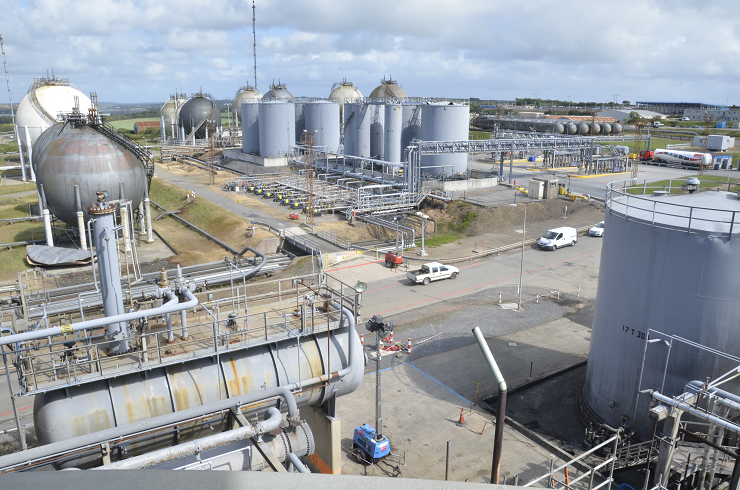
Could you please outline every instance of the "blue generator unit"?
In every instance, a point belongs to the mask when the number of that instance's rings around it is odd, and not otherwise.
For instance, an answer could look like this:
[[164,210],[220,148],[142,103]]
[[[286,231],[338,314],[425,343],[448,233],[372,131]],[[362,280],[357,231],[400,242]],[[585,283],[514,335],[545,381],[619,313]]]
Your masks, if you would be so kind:
[[381,435],[376,440],[376,430],[367,424],[364,424],[359,427],[355,428],[353,438],[353,449],[359,450],[361,456],[368,462],[375,462],[390,454],[390,443],[388,439]]

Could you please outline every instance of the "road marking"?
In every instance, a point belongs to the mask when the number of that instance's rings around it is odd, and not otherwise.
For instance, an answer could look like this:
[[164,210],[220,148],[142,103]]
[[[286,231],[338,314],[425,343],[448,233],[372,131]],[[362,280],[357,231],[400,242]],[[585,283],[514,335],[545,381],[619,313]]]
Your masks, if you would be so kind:
[[[406,305],[394,308],[362,317],[364,319],[370,318],[376,314],[384,315],[384,314],[435,300],[440,300],[446,297],[464,292],[517,277],[520,275],[518,274],[514,274],[509,276],[470,287],[457,291],[429,298]],[[558,262],[549,265],[526,271],[525,274],[529,274],[536,271],[556,266],[561,264],[590,256],[601,252],[600,250]]]
[[349,266],[338,268],[327,270],[325,270],[325,272],[329,272],[342,270],[357,267],[373,264],[384,262],[384,258],[383,260],[379,260],[371,262]]
[[[12,412],[14,411],[10,411],[5,413],[0,414],[0,417],[3,416],[14,413]],[[26,410],[34,407],[32,406],[31,406],[23,408],[17,410],[19,411]]]

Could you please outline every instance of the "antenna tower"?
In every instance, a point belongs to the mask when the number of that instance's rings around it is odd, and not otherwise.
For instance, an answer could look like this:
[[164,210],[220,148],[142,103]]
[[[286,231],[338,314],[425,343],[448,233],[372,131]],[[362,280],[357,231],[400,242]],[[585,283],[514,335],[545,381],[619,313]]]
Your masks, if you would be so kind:
[[305,149],[305,168],[307,175],[307,211],[306,224],[313,225],[314,205],[313,198],[314,200],[313,151],[313,147],[315,143],[315,133],[309,133],[304,130],[301,137],[302,143]]
[[254,0],[253,1],[252,9],[253,11],[253,16],[252,20],[253,24],[253,45],[254,67],[254,88],[257,89],[257,67],[256,44],[256,21],[255,8],[255,4]]
[[[9,82],[9,78],[5,53],[2,35],[0,35],[0,50],[2,53],[6,80],[9,100],[10,109],[11,113],[11,118],[13,125],[14,131],[16,134],[16,139],[18,139],[17,129],[15,123],[13,106],[12,102],[11,89]],[[20,152],[23,150],[19,148]]]

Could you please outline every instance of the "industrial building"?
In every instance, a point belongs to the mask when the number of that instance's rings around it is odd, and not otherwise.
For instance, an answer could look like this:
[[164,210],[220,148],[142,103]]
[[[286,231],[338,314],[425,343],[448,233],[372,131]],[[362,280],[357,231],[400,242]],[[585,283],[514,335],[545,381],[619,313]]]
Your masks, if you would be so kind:
[[621,122],[623,122],[629,119],[631,113],[635,112],[643,119],[666,119],[667,115],[663,113],[660,113],[648,110],[638,109],[607,109],[597,113],[597,117],[608,117],[613,118]]
[[685,109],[683,113],[683,117],[689,117],[691,121],[705,121],[708,116],[712,122],[735,122],[740,121],[740,109],[733,109],[724,107],[722,108]]
[[680,116],[684,115],[685,110],[698,110],[702,111],[710,109],[719,109],[723,106],[698,102],[684,102],[636,101],[636,109],[641,110],[651,111],[670,116]]

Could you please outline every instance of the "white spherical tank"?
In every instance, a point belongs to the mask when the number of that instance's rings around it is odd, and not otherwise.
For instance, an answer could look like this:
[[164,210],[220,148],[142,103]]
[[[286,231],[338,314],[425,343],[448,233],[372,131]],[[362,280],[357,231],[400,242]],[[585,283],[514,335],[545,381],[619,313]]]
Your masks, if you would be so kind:
[[[24,147],[32,146],[43,132],[57,121],[60,114],[71,113],[78,100],[80,113],[86,114],[92,106],[90,99],[66,80],[53,78],[51,79],[37,78],[31,86],[28,93],[19,104],[16,114],[16,124],[19,128],[20,137]],[[26,129],[27,127],[30,142],[26,140]]]
[[[445,102],[424,104],[421,123],[421,141],[467,141],[469,137],[469,106]],[[421,166],[424,171],[433,175],[442,174],[448,176],[467,171],[467,153],[448,153],[433,155],[421,155]]]
[[371,104],[370,107],[371,114],[370,135],[370,154],[372,159],[383,160],[384,158],[384,139],[385,135],[384,124],[385,108],[384,104]]
[[295,108],[292,102],[276,100],[264,101],[259,105],[259,148],[260,156],[264,158],[273,157],[281,157],[285,156],[290,152],[291,146],[295,146]]
[[328,100],[339,103],[340,113],[340,119],[343,128],[344,119],[344,107],[345,103],[353,102],[362,100],[364,96],[360,90],[351,82],[347,82],[346,78],[340,83],[336,83],[332,86],[332,90]]
[[259,155],[260,142],[259,135],[259,111],[260,101],[243,102],[241,106],[241,120],[243,147],[241,152],[248,154]]
[[421,125],[422,105],[416,104],[404,103],[402,106],[402,120],[401,143],[401,151],[404,152],[406,147],[409,145],[412,140],[421,138]]
[[[736,356],[740,351],[740,298],[740,277],[734,264],[740,265],[740,244],[738,224],[731,224],[740,217],[740,201],[734,193],[712,191],[677,195],[653,196],[649,183],[644,196],[642,182],[630,190],[630,181],[610,183],[607,189],[606,214],[596,302],[585,383],[582,392],[581,411],[617,428],[627,416],[627,425],[643,440],[652,438],[656,422],[649,417],[650,397],[644,394],[638,396],[638,390],[657,389],[670,398],[683,393],[686,382],[713,379],[737,366],[709,352],[669,338],[669,334]],[[740,395],[740,384],[735,381],[723,385],[723,389]],[[684,183],[673,181],[676,188]],[[640,382],[643,359],[645,363]]]
[[390,162],[402,162],[402,152],[401,143],[403,112],[401,104],[386,104],[384,108],[385,112],[384,121],[385,123],[384,128],[385,132],[384,143],[384,160]]
[[182,107],[187,101],[187,95],[177,93],[170,96],[170,98],[162,107],[160,111],[164,122],[166,134],[171,137],[177,137],[178,133],[178,124],[179,112]]
[[333,153],[337,153],[339,149],[340,136],[339,125],[339,118],[340,108],[338,103],[327,101],[316,101],[305,104],[305,128],[308,133],[315,133],[315,147],[324,147],[326,151]]
[[397,81],[390,78],[388,79],[384,78],[380,81],[380,85],[373,90],[370,95],[369,98],[394,99],[399,101],[403,101],[408,99],[406,92],[399,86]]
[[233,102],[233,108],[234,114],[237,118],[241,116],[241,108],[243,103],[253,102],[261,100],[262,94],[254,87],[250,85],[246,85],[238,89]]

